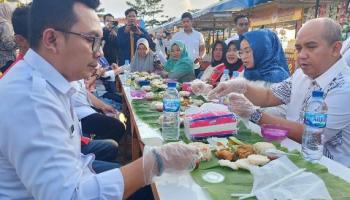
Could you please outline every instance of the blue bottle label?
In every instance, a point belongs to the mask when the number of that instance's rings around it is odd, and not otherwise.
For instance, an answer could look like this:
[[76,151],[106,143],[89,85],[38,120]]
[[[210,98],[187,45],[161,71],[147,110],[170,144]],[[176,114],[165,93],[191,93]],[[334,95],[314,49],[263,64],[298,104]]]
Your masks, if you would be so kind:
[[180,108],[180,100],[176,99],[167,99],[163,100],[163,110],[166,112],[178,112]]
[[304,124],[311,127],[318,128],[324,128],[326,127],[327,115],[325,114],[319,113],[305,112],[304,115]]

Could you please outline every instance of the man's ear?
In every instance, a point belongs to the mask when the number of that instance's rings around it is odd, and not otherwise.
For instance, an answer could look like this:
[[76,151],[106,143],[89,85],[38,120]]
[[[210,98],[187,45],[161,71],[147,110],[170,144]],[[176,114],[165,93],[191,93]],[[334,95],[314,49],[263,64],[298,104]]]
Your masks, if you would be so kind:
[[336,41],[333,45],[332,51],[332,55],[335,57],[338,57],[340,53],[342,46],[342,42],[340,41]]
[[49,28],[44,30],[42,38],[42,44],[45,49],[54,53],[60,52],[58,50],[59,41],[60,39],[58,35],[62,33],[59,33],[55,30],[51,28]]

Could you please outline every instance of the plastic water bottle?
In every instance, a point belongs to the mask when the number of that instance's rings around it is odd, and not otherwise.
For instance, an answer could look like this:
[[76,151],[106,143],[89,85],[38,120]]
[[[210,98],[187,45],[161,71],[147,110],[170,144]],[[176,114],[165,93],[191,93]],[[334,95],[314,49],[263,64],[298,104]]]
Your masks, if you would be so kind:
[[180,132],[179,133],[180,127],[180,120],[179,116],[180,104],[180,99],[179,94],[176,88],[176,82],[168,82],[168,87],[164,96],[163,101],[163,113],[162,132],[162,136],[165,141],[174,141],[179,140]]
[[304,117],[304,132],[302,138],[302,152],[304,159],[313,162],[320,160],[323,154],[323,133],[326,126],[327,116],[327,106],[324,101],[323,97],[324,93],[321,91],[313,91],[312,96],[311,102],[307,106],[305,110]]
[[125,62],[123,66],[124,74],[124,84],[128,85],[127,86],[131,84],[128,84],[129,75],[130,71],[130,65],[129,60],[125,60]]
[[[225,69],[222,76],[221,75],[220,82],[226,82],[226,81],[230,80],[229,71],[228,69]],[[224,104],[225,101],[225,97],[221,97],[219,100],[219,102],[220,104]]]

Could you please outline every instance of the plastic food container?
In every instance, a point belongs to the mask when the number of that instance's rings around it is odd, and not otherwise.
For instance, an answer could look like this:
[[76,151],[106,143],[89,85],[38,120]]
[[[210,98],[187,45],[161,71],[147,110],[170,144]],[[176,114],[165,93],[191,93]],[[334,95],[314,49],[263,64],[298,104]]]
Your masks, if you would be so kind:
[[146,93],[145,91],[139,90],[132,90],[130,93],[132,98],[135,99],[143,99],[145,97]]
[[189,82],[184,82],[182,85],[182,90],[185,91],[191,92],[191,83]]
[[261,131],[262,135],[266,140],[271,141],[281,141],[287,137],[288,135],[289,130],[286,128],[279,125],[267,124],[263,125],[262,124]]

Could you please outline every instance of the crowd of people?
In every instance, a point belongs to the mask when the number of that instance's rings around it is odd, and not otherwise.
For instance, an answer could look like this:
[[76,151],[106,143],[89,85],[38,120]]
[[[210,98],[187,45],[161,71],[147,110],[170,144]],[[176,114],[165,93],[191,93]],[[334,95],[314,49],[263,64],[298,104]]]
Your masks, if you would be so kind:
[[[7,103],[0,104],[0,177],[0,194],[7,199],[50,199],[54,195],[56,199],[114,199],[137,198],[138,194],[145,195],[142,188],[152,183],[153,178],[165,172],[185,171],[194,167],[199,158],[197,150],[183,143],[171,143],[158,147],[145,147],[142,158],[123,166],[118,160],[119,143],[128,131],[122,109],[122,97],[116,89],[116,75],[123,73],[123,66],[129,62],[131,71],[147,71],[181,82],[193,82],[192,91],[197,94],[205,93],[212,99],[227,96],[229,100],[228,105],[234,113],[257,124],[279,124],[289,129],[289,138],[300,142],[304,129],[302,115],[314,89],[322,90],[328,107],[327,126],[324,135],[324,155],[349,167],[350,163],[350,111],[344,99],[350,98],[349,44],[341,42],[341,26],[330,18],[313,19],[305,23],[299,31],[296,38],[297,63],[299,67],[294,74],[290,74],[280,40],[273,31],[262,29],[249,31],[249,18],[242,14],[233,19],[237,34],[224,41],[217,40],[210,51],[211,63],[207,65],[204,58],[206,52],[203,35],[194,29],[192,15],[186,12],[181,15],[183,31],[175,33],[156,34],[155,39],[137,23],[138,11],[133,8],[125,10],[126,25],[120,27],[112,14],[103,16],[104,24],[103,28],[95,11],[99,4],[99,0],[34,0],[31,4],[12,10],[8,3],[0,3],[0,69],[2,73],[0,83],[0,99]],[[226,69],[231,80],[223,82],[219,80]],[[268,108],[281,108],[277,114]]]

